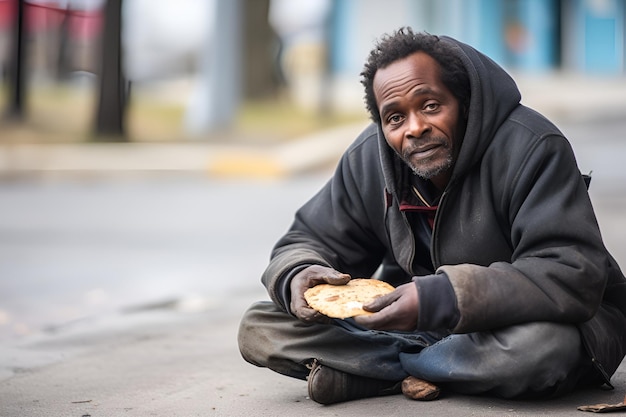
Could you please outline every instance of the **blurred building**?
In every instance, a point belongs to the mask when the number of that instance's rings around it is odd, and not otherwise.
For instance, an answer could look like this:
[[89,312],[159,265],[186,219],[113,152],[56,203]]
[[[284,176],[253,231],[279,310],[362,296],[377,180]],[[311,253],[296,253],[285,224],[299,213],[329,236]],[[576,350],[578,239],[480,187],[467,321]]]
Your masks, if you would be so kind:
[[533,71],[543,71],[557,68],[586,73],[622,74],[626,71],[625,62],[625,45],[626,1],[620,0],[388,0],[383,4],[375,0],[338,0],[333,3],[333,64],[336,71],[354,70],[360,67],[373,37],[402,25],[407,25],[436,34],[446,34],[470,44],[484,52],[505,67]]
[[[28,62],[31,76],[38,78],[60,78],[73,71],[96,72],[97,54],[96,47],[102,27],[101,7],[104,0],[28,0],[25,9],[25,28],[29,51]],[[15,17],[17,0],[0,0],[0,65],[5,68],[10,57],[11,50],[10,45]]]
[[[207,38],[207,22],[210,18],[210,0],[124,0],[124,40],[126,56],[126,72],[135,80],[148,80],[189,74],[196,70],[198,57]],[[103,7],[106,0],[27,0],[25,12],[26,30],[29,52],[29,67],[33,76],[40,78],[62,78],[68,74],[79,72],[96,73],[98,69],[99,44],[103,21]],[[9,59],[9,43],[17,0],[0,0],[0,65]]]
[[591,76],[626,76],[626,0],[387,0],[383,2],[375,0],[335,0],[330,14],[331,52],[330,66],[340,98],[352,103],[354,91],[351,87],[361,69],[374,40],[384,33],[405,25],[435,34],[452,36],[477,48],[506,68],[515,72],[540,73],[559,71]]

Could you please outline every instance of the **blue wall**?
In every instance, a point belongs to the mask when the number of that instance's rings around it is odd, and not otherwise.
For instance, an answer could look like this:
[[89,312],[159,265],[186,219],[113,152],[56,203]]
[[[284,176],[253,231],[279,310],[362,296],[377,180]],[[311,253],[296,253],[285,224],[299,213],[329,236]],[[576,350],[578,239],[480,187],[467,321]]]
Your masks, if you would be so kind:
[[573,0],[572,3],[574,8],[573,23],[570,36],[578,47],[572,49],[574,53],[574,64],[579,71],[591,73],[619,73],[624,71],[624,41],[626,36],[624,31],[625,11],[625,0],[604,0],[600,2],[587,0]]
[[452,36],[477,48],[505,67],[527,71],[547,71],[560,68],[587,73],[621,73],[625,71],[624,56],[625,40],[626,0],[403,0],[334,0],[332,62],[334,70],[338,72],[358,72],[374,40],[383,33],[404,25],[432,33]]

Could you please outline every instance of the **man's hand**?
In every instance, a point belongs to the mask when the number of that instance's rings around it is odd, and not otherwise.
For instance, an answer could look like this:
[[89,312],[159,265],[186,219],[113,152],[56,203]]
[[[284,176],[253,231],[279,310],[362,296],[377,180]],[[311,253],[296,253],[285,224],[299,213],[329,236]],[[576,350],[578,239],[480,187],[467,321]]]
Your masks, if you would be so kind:
[[304,297],[304,291],[319,284],[326,283],[334,285],[341,285],[345,284],[351,279],[350,275],[339,272],[331,268],[318,265],[312,265],[299,272],[292,280],[290,285],[291,295],[291,299],[290,308],[292,313],[301,320],[305,322],[315,322],[328,323],[330,319],[309,306]]
[[398,287],[391,293],[378,297],[369,303],[363,306],[364,310],[376,313],[375,314],[359,316],[355,317],[355,321],[359,324],[368,328],[380,330],[416,331],[419,310],[417,286],[413,282],[409,282]]

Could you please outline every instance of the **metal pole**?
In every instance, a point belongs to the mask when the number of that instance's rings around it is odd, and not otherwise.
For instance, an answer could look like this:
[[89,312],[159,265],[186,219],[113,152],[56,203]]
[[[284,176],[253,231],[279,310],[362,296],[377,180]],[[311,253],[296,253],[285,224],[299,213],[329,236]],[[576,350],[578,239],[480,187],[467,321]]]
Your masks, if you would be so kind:
[[199,134],[230,128],[234,122],[241,98],[241,36],[241,0],[215,0],[211,28],[202,59],[202,66],[201,81],[190,104],[187,114],[187,129],[194,134]]

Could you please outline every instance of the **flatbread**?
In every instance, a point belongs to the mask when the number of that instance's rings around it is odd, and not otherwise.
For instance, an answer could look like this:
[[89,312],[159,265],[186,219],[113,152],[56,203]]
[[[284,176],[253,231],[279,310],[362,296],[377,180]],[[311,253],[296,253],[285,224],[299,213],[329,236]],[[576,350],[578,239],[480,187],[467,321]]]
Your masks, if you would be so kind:
[[387,283],[379,280],[362,278],[360,279],[352,279],[345,285],[320,284],[305,291],[304,296],[310,307],[329,317],[343,319],[360,315],[373,314],[362,309],[362,306],[377,297],[393,291],[394,287]]

